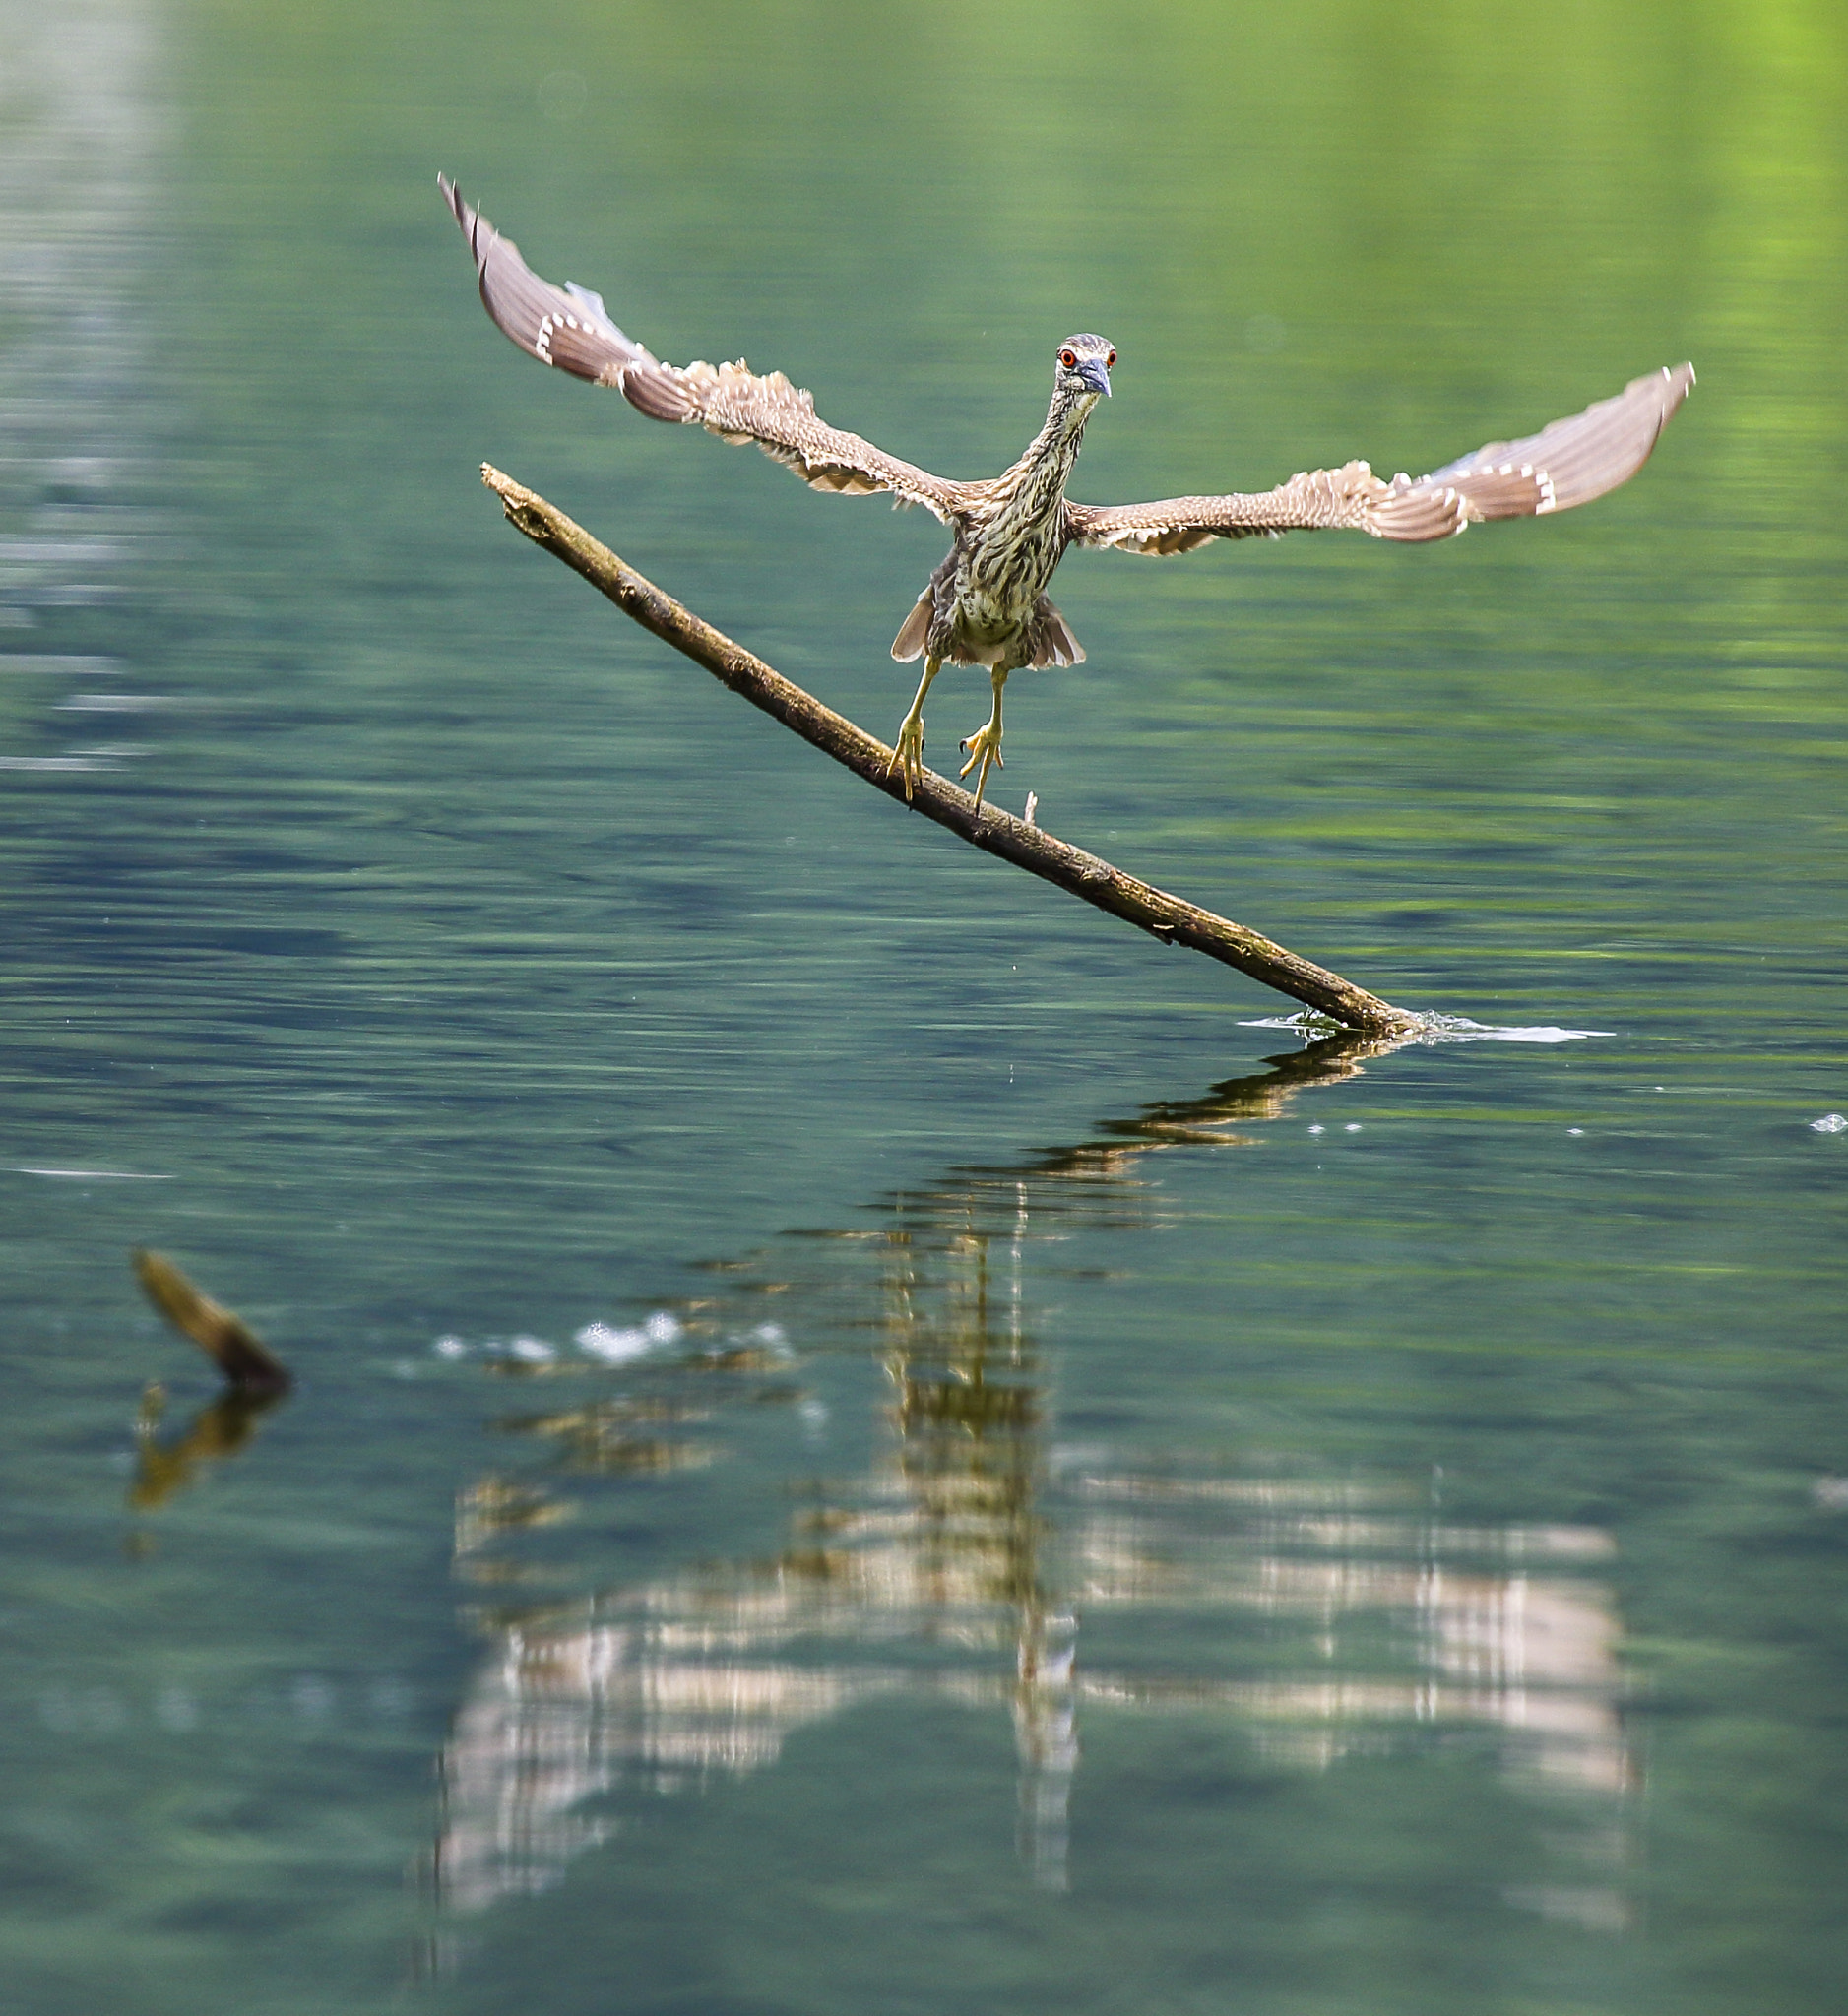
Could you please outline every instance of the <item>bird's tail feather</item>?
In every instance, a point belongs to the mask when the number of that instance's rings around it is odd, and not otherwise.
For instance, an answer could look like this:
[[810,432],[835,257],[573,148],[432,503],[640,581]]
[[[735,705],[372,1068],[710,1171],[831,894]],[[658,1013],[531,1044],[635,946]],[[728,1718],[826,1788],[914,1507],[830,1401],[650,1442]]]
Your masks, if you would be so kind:
[[1074,665],[1085,662],[1086,654],[1059,610],[1047,597],[1042,596],[1037,602],[1030,638],[1031,655],[1029,669]]
[[891,658],[900,662],[910,662],[921,657],[924,652],[933,605],[933,597],[927,589],[917,602],[901,628],[891,648]]

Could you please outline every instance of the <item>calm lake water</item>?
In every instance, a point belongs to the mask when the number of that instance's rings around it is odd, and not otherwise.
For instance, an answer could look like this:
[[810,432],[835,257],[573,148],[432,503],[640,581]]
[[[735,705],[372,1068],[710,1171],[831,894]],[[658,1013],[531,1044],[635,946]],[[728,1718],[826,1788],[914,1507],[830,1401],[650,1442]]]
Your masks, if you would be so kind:
[[[360,2012],[1251,2012],[1251,2016],[1772,2016],[1835,2006],[1848,1966],[1848,1138],[1847,832],[1848,10],[1819,6],[851,5],[0,3],[0,1236],[7,1313],[0,1431],[0,1977],[31,2016],[360,2016]],[[519,356],[486,323],[433,179],[442,167],[555,278],[579,278],[657,352],[784,367],[842,424],[954,474],[998,470],[1040,423],[1056,341],[1099,328],[1122,356],[1075,486],[1097,500],[1262,484],[1353,454],[1416,472],[1691,355],[1701,383],[1637,481],[1585,512],[1419,550],[1306,538],[1160,563],[1076,554],[1057,593],[1090,662],[1013,683],[1000,801],[1413,1007],[1579,1040],[1306,1048],[1262,990],[1034,885],[864,790],[641,633],[505,527],[475,473],[484,458],[543,491],[693,606],[883,736],[911,693],[885,648],[943,544],[932,521],[808,493],[763,458],[664,428]],[[139,1297],[127,1254],[162,1247],[292,1361],[298,1391],[255,1421],[214,1411],[205,1363]],[[932,695],[930,761],[984,719],[987,683],[964,671]]]

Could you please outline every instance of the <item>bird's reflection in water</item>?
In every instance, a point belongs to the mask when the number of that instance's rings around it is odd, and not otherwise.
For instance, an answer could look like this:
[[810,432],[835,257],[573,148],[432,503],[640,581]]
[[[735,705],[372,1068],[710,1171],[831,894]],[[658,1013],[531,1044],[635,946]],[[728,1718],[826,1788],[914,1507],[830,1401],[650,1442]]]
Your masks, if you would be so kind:
[[[703,1565],[500,1618],[442,1756],[443,1810],[434,1862],[442,1902],[464,1912],[550,1885],[573,1858],[618,1826],[625,1799],[681,1793],[773,1763],[791,1731],[879,1694],[904,1691],[1011,1715],[1019,1759],[1020,1849],[1040,1884],[1062,1889],[1082,1710],[1226,1716],[1271,1757],[1313,1768],[1393,1745],[1406,1726],[1495,1728],[1506,1766],[1613,1801],[1628,1783],[1613,1601],[1592,1570],[1612,1549],[1594,1528],[1463,1528],[1438,1518],[1428,1491],[1331,1477],[1138,1470],[1052,1443],[1039,1354],[1022,1315],[1029,1245],[1087,1224],[1144,1224],[1157,1207],[1137,1166],[1160,1149],[1241,1142],[1241,1126],[1277,1119],[1303,1091],[1353,1076],[1389,1044],[1331,1040],[1186,1102],[1155,1106],[1086,1143],[889,1200],[875,1229],[810,1236],[837,1263],[794,1288],[757,1260],[718,1269],[704,1320],[744,1343],[698,1357],[615,1397],[522,1419],[573,1465],[639,1475],[701,1459],[691,1422],[728,1402],[714,1373],[735,1372],[752,1399],[792,1367],[747,1340],[762,1291],[787,1288],[814,1332],[871,1327],[890,1384],[880,1452],[863,1476],[809,1487],[775,1553]],[[490,1479],[461,1500],[458,1568],[476,1584],[518,1572],[504,1540],[565,1508],[544,1489]],[[1194,1630],[1183,1669],[1164,1667],[1162,1617],[1244,1619],[1203,1670]],[[1598,1886],[1520,1899],[1596,1924],[1622,1922],[1616,1892]]]

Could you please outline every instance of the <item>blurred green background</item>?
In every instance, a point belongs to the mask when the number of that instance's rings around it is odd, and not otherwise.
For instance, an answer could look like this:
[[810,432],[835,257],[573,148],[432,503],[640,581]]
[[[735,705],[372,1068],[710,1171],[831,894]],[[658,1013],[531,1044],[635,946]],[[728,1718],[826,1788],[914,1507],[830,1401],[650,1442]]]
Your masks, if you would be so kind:
[[[1812,2012],[1841,1979],[1848,1430],[1842,1359],[1844,1176],[1843,916],[1848,12],[1817,6],[486,6],[0,1],[0,1246],[7,1285],[0,1953],[17,2006],[35,2011],[832,2010]],[[698,611],[884,737],[912,690],[886,647],[943,545],[933,521],[809,493],[762,457],[663,427],[519,355],[487,324],[433,178],[443,168],[549,278],[582,281],[656,353],[784,368],[835,422],[952,475],[992,473],[1038,427],[1058,339],[1097,328],[1121,353],[1073,488],[1094,501],[1261,485],[1352,455],[1416,472],[1691,355],[1700,385],[1635,481],[1586,511],[1412,551],[1309,536],[1155,562],[1074,553],[1055,588],[1089,662],[1012,682],[1001,802],[1414,1008],[1602,1036],[1299,1058],[1259,989],[1120,929],[869,795],[639,632],[508,530],[475,474],[485,459],[546,494]],[[203,1369],[136,1298],[131,1244],[168,1248],[297,1365],[300,1392],[222,1463]],[[932,762],[987,710],[967,671],[932,694]],[[143,1382],[172,1394],[135,1444]]]

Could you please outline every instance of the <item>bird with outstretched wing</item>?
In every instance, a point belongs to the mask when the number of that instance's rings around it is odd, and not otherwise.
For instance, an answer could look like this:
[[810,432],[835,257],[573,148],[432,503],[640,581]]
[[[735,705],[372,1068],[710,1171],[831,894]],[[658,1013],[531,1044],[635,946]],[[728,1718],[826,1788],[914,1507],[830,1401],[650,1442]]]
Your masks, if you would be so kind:
[[1001,748],[1003,684],[1013,670],[1081,662],[1086,655],[1045,590],[1068,546],[1078,544],[1158,556],[1185,553],[1216,538],[1276,537],[1289,531],[1352,530],[1403,543],[1448,538],[1478,521],[1546,515],[1589,501],[1622,484],[1640,467],[1695,381],[1689,362],[1635,378],[1620,393],[1521,440],[1491,444],[1420,477],[1377,478],[1365,461],[1300,473],[1271,490],[1101,507],[1076,503],[1064,494],[1092,410],[1110,391],[1116,351],[1102,336],[1074,334],[1056,350],[1052,399],[1044,425],[1012,467],[985,482],[945,479],[819,419],[812,397],[779,372],[757,376],[743,362],[665,364],[615,325],[596,292],[543,281],[443,175],[437,179],[476,262],[481,298],[494,324],[532,357],[598,385],[613,387],[648,417],[701,426],[734,444],[753,443],[817,489],[858,494],[889,491],[900,504],[924,506],[952,530],[952,543],[899,631],[891,655],[902,663],[924,658],[924,674],[897,735],[892,760],[909,795],[922,773],[924,699],[945,661],[988,667],[994,695],[989,721],[964,741],[963,777],[979,766],[977,804]]

